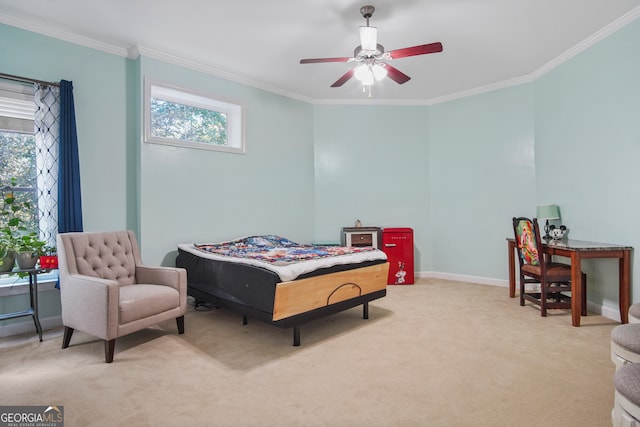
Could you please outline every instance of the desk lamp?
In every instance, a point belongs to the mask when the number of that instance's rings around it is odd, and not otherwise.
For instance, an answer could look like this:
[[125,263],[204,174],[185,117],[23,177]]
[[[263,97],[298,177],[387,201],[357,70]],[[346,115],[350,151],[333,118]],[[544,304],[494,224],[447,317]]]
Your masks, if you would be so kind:
[[549,232],[549,220],[560,219],[559,208],[556,204],[550,204],[548,205],[538,205],[536,215],[538,219],[542,219],[546,220],[544,228],[545,234],[542,238],[547,241],[551,239]]

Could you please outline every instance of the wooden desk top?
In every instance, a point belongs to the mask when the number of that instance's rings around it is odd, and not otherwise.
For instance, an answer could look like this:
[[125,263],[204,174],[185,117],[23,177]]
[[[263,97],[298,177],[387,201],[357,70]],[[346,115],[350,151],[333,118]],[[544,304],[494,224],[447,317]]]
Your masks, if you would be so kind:
[[[599,251],[609,251],[630,250],[634,247],[615,244],[594,242],[570,239],[554,240],[545,241],[543,238],[542,246],[555,247],[567,250],[584,251],[596,250]],[[509,241],[515,242],[515,238],[511,237],[506,239]]]

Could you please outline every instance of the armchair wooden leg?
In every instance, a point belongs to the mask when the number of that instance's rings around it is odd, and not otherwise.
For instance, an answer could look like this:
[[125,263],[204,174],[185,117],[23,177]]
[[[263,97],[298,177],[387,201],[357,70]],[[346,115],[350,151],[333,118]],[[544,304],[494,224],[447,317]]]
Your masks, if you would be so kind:
[[62,349],[68,348],[69,344],[70,344],[70,340],[75,329],[65,326],[64,332],[62,345]]
[[105,358],[106,363],[112,363],[114,355],[115,343],[115,339],[111,339],[113,340],[104,340]]
[[181,316],[176,318],[177,326],[179,334],[184,334],[184,316]]

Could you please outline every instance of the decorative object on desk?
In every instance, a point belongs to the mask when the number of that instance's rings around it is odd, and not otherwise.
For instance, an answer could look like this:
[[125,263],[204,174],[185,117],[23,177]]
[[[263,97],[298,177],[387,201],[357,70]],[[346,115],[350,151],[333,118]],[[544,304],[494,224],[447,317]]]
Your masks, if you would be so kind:
[[58,269],[58,263],[57,248],[54,246],[45,246],[43,249],[43,254],[39,258],[39,262],[40,268],[45,269]]
[[549,220],[553,220],[560,219],[559,207],[554,204],[550,204],[546,205],[537,205],[537,211],[536,216],[538,220],[546,220],[544,229],[545,233],[543,239],[548,241],[552,238],[548,231],[550,231],[549,224]]
[[355,226],[357,228],[363,227],[362,226],[362,224],[360,220],[358,219],[356,219],[354,227]]
[[567,229],[565,225],[561,225],[558,227],[554,226],[556,225],[552,225],[548,228],[550,229],[550,234],[553,240],[561,240],[564,236]]

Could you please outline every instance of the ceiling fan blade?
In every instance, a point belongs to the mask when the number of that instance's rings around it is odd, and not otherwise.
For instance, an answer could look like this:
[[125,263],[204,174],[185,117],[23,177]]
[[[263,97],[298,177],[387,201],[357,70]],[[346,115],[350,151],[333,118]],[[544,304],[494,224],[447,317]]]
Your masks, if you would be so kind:
[[411,78],[394,67],[388,64],[384,63],[384,66],[387,71],[387,77],[388,77],[394,81],[399,84],[403,84],[410,80]]
[[354,69],[351,69],[330,86],[333,87],[339,87],[341,86],[350,79],[351,79],[354,73]]
[[391,59],[403,58],[404,57],[419,55],[434,53],[443,52],[443,45],[439,42],[434,43],[426,44],[422,45],[399,49],[393,50],[389,52]]
[[304,59],[300,60],[300,64],[316,63],[335,62],[347,62],[353,58],[349,57],[337,57],[335,58],[322,58],[308,59]]

